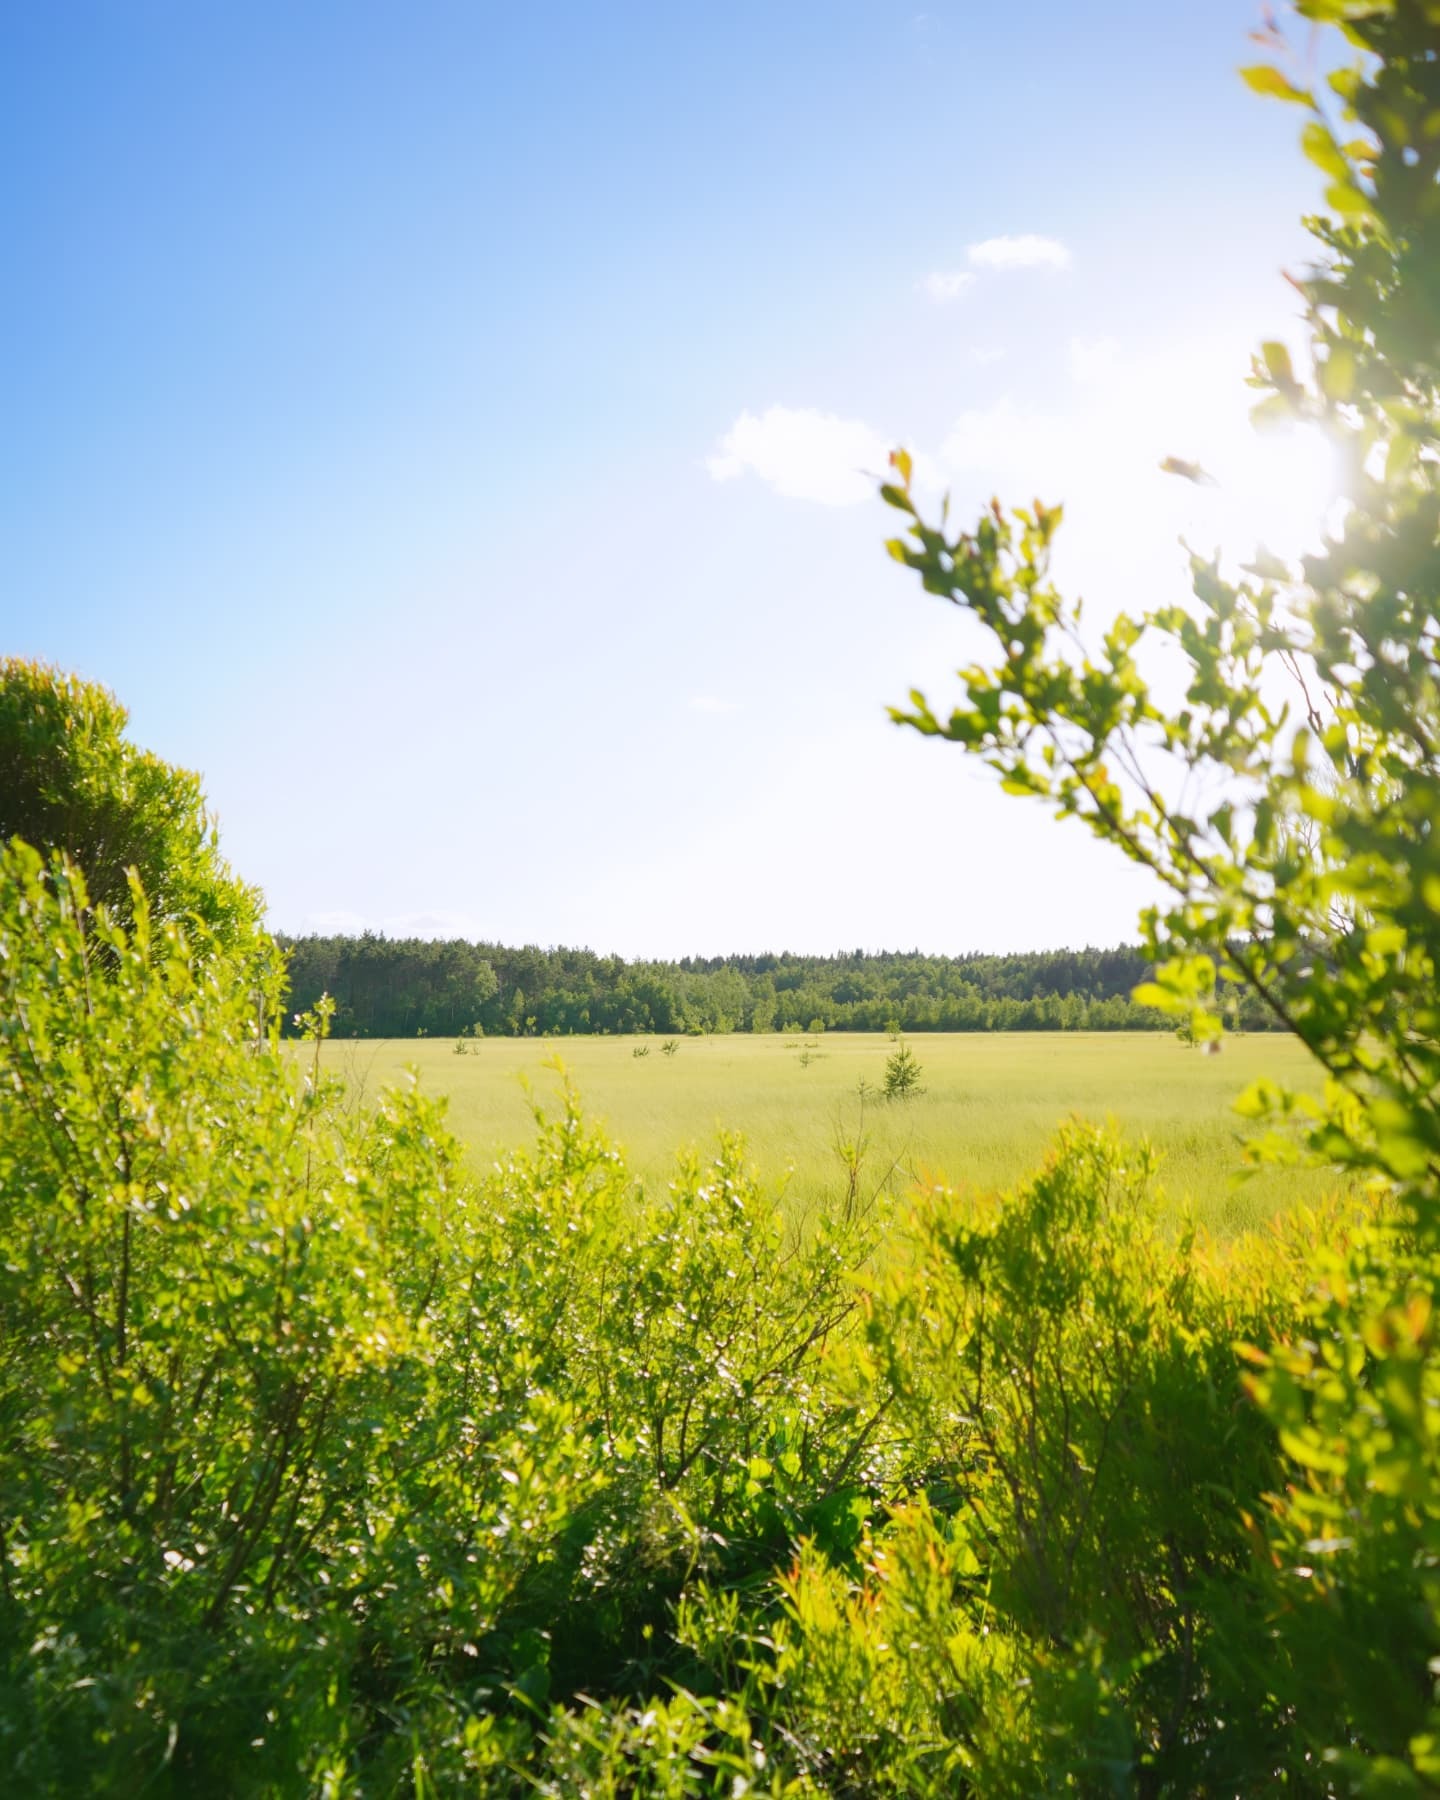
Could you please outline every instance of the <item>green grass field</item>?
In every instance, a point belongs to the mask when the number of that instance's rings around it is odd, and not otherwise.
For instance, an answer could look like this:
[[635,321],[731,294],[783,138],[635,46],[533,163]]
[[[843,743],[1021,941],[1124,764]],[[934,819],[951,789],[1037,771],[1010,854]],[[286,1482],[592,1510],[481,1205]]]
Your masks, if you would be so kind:
[[[1294,1042],[1264,1035],[1230,1039],[1219,1057],[1204,1057],[1165,1034],[1065,1034],[924,1034],[909,1040],[923,1067],[925,1094],[906,1103],[867,1103],[868,1172],[873,1182],[893,1166],[900,1183],[931,1176],[987,1188],[1009,1186],[1038,1164],[1060,1121],[1075,1115],[1148,1137],[1164,1154],[1160,1179],[1168,1197],[1223,1235],[1257,1223],[1293,1199],[1318,1200],[1337,1180],[1323,1172],[1269,1170],[1236,1184],[1243,1127],[1230,1105],[1246,1083],[1263,1073],[1298,1086],[1316,1086],[1312,1065]],[[807,1209],[844,1187],[836,1136],[853,1137],[861,1111],[856,1089],[862,1079],[878,1089],[892,1044],[880,1035],[835,1034],[818,1038],[744,1035],[680,1039],[674,1056],[663,1055],[657,1038],[490,1039],[471,1043],[460,1057],[449,1040],[335,1041],[323,1052],[329,1068],[369,1095],[415,1070],[425,1090],[449,1096],[451,1121],[481,1168],[534,1135],[525,1081],[539,1101],[553,1100],[559,1078],[545,1063],[559,1055],[579,1090],[586,1109],[622,1147],[633,1171],[648,1182],[667,1179],[678,1149],[712,1147],[722,1129],[743,1133],[753,1163],[767,1183],[781,1183]]]

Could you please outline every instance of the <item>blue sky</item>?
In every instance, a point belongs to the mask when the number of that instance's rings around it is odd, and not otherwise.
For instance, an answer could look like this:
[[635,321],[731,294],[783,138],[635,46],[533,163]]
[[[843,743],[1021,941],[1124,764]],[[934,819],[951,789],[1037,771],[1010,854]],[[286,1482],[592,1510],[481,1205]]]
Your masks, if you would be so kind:
[[[918,683],[937,695],[973,647],[960,623],[883,556],[888,520],[862,475],[899,439],[962,504],[1042,493],[1068,502],[1064,570],[1102,608],[1176,591],[1182,529],[1202,541],[1305,528],[1323,504],[1323,466],[1252,444],[1244,428],[1248,348],[1296,329],[1281,269],[1305,259],[1299,216],[1317,202],[1291,113],[1249,95],[1234,70],[1255,57],[1253,0],[1012,6],[849,0],[712,5],[275,4],[77,4],[0,10],[0,643],[107,683],[129,705],[138,741],[203,773],[232,861],[265,889],[276,926],[435,931],[656,955],[788,947],[1021,948],[1127,937],[1145,889],[1096,846],[999,794],[981,770],[886,723],[884,707]],[[1169,450],[1233,473],[1215,497],[1168,482],[1154,465]]]

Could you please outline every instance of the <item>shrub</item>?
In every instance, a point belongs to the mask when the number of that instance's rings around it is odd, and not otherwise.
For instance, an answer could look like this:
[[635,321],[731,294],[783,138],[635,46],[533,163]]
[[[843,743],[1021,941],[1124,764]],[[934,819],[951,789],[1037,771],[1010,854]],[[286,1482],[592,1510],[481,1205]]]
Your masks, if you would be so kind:
[[1042,1172],[1005,1199],[929,1193],[886,1269],[870,1280],[866,1338],[849,1365],[857,1390],[884,1396],[893,1508],[875,1511],[853,1560],[806,1546],[779,1582],[775,1607],[760,1618],[718,1587],[696,1592],[682,1609],[681,1629],[722,1688],[738,1695],[776,1761],[823,1793],[1028,1795],[1046,1791],[1252,1792],[1258,1771],[1277,1765],[1285,1718],[1231,1666],[1236,1639],[1216,1626],[1243,1605],[1254,1571],[1246,1522],[1280,1476],[1284,1459],[1263,1416],[1243,1403],[1231,1335],[1284,1329],[1295,1315],[1299,1243],[1279,1233],[1222,1258],[1191,1236],[1177,1246],[1161,1222],[1147,1154],[1090,1128],[1070,1127]]

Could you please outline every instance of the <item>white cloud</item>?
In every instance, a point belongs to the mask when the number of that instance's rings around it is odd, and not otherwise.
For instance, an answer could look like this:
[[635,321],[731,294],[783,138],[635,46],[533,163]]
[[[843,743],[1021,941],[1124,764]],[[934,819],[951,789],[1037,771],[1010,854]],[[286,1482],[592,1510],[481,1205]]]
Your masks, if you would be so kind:
[[866,423],[814,410],[772,406],[759,416],[744,410],[705,463],[713,479],[726,482],[751,472],[783,496],[836,507],[873,499],[876,477],[886,469],[891,441]]
[[936,271],[927,275],[920,285],[925,294],[935,303],[944,304],[958,299],[964,291],[974,283],[976,277],[970,271]]
[[970,262],[980,267],[999,269],[1031,267],[1067,268],[1071,261],[1071,253],[1065,245],[1055,239],[1032,234],[997,237],[970,245],[967,252]]
[[971,347],[969,354],[970,360],[979,367],[989,367],[1003,360],[1007,354],[1005,348],[995,347]]
[[722,716],[732,714],[740,710],[740,703],[713,695],[697,695],[689,697],[688,708],[695,713],[714,716]]

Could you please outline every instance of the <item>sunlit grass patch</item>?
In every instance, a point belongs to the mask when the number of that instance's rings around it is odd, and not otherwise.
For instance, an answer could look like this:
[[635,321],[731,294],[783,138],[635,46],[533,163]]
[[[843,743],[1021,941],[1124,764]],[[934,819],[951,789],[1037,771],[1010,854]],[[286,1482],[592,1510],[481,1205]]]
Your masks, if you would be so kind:
[[557,1086],[552,1060],[560,1057],[587,1106],[620,1144],[634,1173],[648,1184],[666,1183],[683,1148],[710,1149],[721,1130],[743,1133],[751,1159],[767,1183],[785,1182],[796,1204],[808,1210],[844,1187],[836,1139],[852,1140],[861,1124],[860,1083],[872,1091],[864,1104],[867,1176],[874,1181],[893,1168],[896,1183],[938,1180],[986,1189],[1011,1187],[1036,1168],[1062,1120],[1076,1116],[1148,1137],[1161,1153],[1160,1181],[1173,1208],[1186,1207],[1221,1236],[1259,1223],[1292,1200],[1318,1201],[1336,1182],[1323,1171],[1270,1170],[1236,1183],[1245,1124],[1230,1109],[1234,1097],[1261,1072],[1303,1086],[1309,1077],[1306,1056],[1292,1041],[1269,1035],[1229,1038],[1221,1057],[1204,1057],[1165,1034],[919,1034],[908,1040],[922,1068],[924,1092],[898,1104],[877,1098],[894,1044],[884,1035],[837,1033],[820,1036],[740,1035],[681,1039],[673,1055],[636,1058],[636,1048],[659,1041],[617,1037],[478,1040],[458,1059],[449,1040],[336,1041],[325,1050],[331,1065],[370,1095],[414,1067],[427,1090],[448,1095],[452,1122],[480,1168],[529,1139],[534,1129],[527,1092],[543,1101]]

